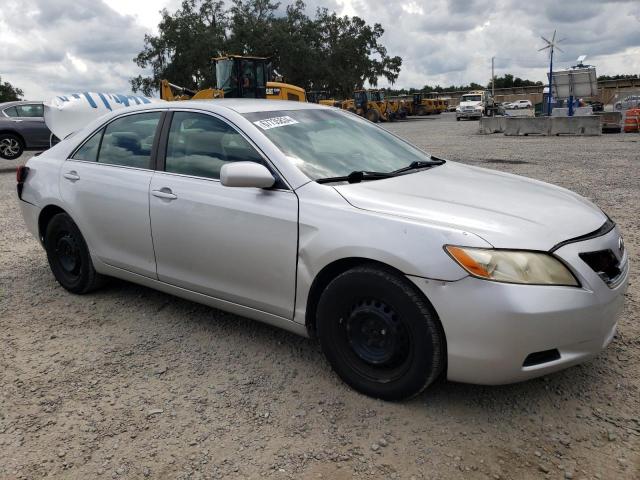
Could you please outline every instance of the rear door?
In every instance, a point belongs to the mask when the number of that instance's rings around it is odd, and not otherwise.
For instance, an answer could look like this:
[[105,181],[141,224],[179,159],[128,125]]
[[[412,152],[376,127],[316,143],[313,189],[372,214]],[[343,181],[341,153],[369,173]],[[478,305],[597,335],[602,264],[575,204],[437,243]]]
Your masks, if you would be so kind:
[[43,105],[40,103],[16,105],[16,109],[18,116],[16,119],[20,124],[19,129],[25,139],[27,148],[45,148],[49,146],[50,140],[50,132],[44,121]]
[[220,169],[228,161],[253,161],[264,164],[275,173],[272,167],[245,137],[222,118],[199,112],[174,112],[170,125],[166,123],[163,143],[166,147],[165,160],[151,181],[150,214],[159,280],[193,291],[290,319],[293,317],[297,247],[298,197],[282,181],[271,189],[225,187],[219,182]]
[[163,115],[163,111],[153,111],[119,116],[94,134],[64,162],[60,174],[60,189],[63,200],[90,247],[91,252],[106,264],[156,279],[156,268],[152,242],[149,215],[149,187],[153,173],[152,167],[155,154],[156,136],[159,132]]

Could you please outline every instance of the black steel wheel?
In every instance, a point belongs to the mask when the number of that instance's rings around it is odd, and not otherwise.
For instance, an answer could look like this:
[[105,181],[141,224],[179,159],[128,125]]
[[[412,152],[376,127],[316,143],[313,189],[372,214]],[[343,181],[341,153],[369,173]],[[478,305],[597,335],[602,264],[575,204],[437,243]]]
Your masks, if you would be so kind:
[[73,293],[80,294],[88,293],[98,287],[102,283],[102,278],[95,270],[85,241],[80,231],[69,215],[65,213],[59,213],[51,218],[46,228],[44,244],[49,264],[56,280],[66,289]]
[[377,398],[396,400],[410,397],[419,393],[436,379],[443,370],[445,350],[444,335],[436,315],[429,303],[411,283],[400,275],[374,265],[367,265],[352,269],[340,275],[329,284],[321,297],[317,312],[317,330],[323,350],[332,367],[343,380],[358,391]]

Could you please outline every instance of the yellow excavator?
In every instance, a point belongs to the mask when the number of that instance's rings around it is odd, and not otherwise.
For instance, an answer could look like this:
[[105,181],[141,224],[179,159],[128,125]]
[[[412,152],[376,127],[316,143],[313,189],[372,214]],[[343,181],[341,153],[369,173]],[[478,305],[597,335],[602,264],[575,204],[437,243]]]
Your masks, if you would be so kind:
[[346,109],[366,118],[375,123],[382,121],[389,121],[394,119],[393,113],[391,107],[384,98],[384,93],[378,90],[355,90],[352,98],[343,102],[342,108]]
[[300,101],[306,101],[305,90],[299,87],[281,82],[269,81],[270,73],[270,66],[266,57],[259,57],[232,55],[213,58],[216,71],[216,88],[209,88],[196,91],[170,83],[168,80],[162,80],[160,86],[160,98],[167,101],[196,99],[239,98],[255,98]]

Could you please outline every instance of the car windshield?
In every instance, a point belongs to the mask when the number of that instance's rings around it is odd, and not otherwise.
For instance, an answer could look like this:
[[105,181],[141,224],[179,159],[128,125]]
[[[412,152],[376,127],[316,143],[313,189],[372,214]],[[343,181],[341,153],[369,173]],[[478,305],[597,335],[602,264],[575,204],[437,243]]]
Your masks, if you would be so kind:
[[467,95],[462,97],[462,101],[465,102],[476,102],[481,101],[481,96],[479,95]]
[[366,120],[351,114],[338,111],[319,109],[294,110],[245,113],[245,118],[252,122],[304,173],[314,181],[322,178],[346,176],[355,171],[380,172],[392,172],[416,162],[429,161],[430,157],[425,153],[385,131]]

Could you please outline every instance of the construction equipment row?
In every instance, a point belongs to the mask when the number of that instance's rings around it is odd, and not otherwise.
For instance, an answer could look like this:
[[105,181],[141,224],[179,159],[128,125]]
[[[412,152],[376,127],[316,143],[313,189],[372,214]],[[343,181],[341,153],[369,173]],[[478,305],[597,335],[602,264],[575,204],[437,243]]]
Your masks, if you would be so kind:
[[162,80],[160,87],[160,97],[164,100],[171,101],[175,100],[233,98],[260,98],[296,101],[307,101],[344,109],[357,114],[373,122],[401,120],[409,116],[439,114],[448,109],[447,100],[426,98],[423,92],[386,98],[384,91],[375,89],[355,90],[351,99],[339,100],[331,99],[326,91],[311,91],[306,94],[303,88],[282,82],[268,80],[274,76],[268,58],[232,55],[213,58],[216,74],[216,87],[196,91]]

